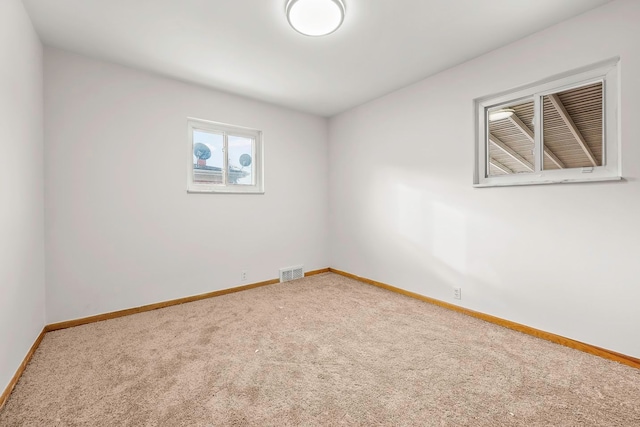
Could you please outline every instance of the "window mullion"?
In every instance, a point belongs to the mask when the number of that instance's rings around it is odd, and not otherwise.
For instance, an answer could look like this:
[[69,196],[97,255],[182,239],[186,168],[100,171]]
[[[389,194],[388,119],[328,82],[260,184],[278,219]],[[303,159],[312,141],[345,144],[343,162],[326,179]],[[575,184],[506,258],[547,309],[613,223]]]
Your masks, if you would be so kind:
[[540,173],[543,169],[544,163],[544,157],[543,153],[544,149],[543,142],[543,113],[542,96],[537,93],[534,97],[534,169],[535,173]]
[[228,136],[227,132],[224,132],[223,137],[223,182],[224,186],[228,186]]
[[[251,185],[255,185],[256,173],[256,164],[253,160],[250,166],[251,170],[251,174],[252,180]],[[256,151],[257,147],[256,146],[256,140],[252,138],[252,142],[251,151],[252,159],[256,159],[257,158]]]

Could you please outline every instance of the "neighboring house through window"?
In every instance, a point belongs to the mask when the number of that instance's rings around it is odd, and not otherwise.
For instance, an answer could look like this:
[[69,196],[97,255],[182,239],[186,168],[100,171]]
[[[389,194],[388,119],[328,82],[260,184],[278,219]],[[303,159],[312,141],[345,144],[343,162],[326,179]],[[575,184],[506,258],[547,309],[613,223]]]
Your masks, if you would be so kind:
[[229,193],[264,193],[263,176],[263,148],[262,133],[257,130],[198,119],[189,119],[188,120],[189,150],[188,185],[188,192]]

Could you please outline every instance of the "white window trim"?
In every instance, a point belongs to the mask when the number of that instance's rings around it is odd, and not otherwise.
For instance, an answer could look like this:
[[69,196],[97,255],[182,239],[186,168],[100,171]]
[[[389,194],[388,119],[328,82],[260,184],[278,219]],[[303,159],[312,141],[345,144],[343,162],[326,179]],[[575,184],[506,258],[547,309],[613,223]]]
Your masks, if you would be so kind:
[[[261,131],[244,127],[200,119],[194,118],[188,118],[188,162],[187,193],[257,194],[264,194],[264,157],[263,136]],[[230,134],[236,136],[251,138],[255,140],[253,157],[254,171],[254,185],[214,184],[198,184],[193,181],[194,172],[193,153],[193,136],[194,130],[200,130],[213,133],[221,133],[225,135],[225,146],[226,144],[226,135]],[[226,152],[225,153],[223,164],[223,176],[227,177],[228,171],[228,160]]]
[[[622,171],[620,130],[620,71],[619,58],[614,58],[594,65],[558,75],[542,81],[506,92],[476,99],[474,103],[474,108],[476,125],[474,187],[486,187],[543,184],[622,180]],[[591,168],[578,168],[555,170],[541,170],[543,157],[542,134],[540,123],[542,116],[541,96],[550,94],[596,82],[604,82],[603,160],[603,165]],[[521,99],[534,99],[535,135],[534,149],[535,165],[535,172],[495,176],[488,176],[487,136],[488,122],[487,109],[516,101]]]

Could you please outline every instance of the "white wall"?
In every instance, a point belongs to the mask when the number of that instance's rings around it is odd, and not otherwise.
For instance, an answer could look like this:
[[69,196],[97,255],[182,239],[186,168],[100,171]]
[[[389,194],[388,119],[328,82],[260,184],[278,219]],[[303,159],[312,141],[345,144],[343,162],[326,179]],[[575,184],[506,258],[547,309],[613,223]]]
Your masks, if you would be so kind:
[[[640,358],[640,308],[640,77],[640,1],[626,0],[614,2],[330,119],[330,198],[331,266],[455,304],[452,287],[462,286],[462,306]],[[622,138],[624,182],[478,189],[472,188],[474,133],[473,99],[544,79],[543,78],[616,56],[621,55],[622,85]]]
[[4,390],[42,329],[45,321],[44,254],[44,215],[43,156],[42,47],[20,0],[2,0],[0,4],[0,348],[0,394]]
[[[241,270],[248,270],[247,284],[277,277],[279,268],[303,263],[307,271],[328,267],[328,237],[327,120],[79,56],[47,47],[45,51],[45,75],[47,322],[57,322],[241,285]],[[265,145],[265,195],[186,194],[187,117],[196,117],[263,130]]]

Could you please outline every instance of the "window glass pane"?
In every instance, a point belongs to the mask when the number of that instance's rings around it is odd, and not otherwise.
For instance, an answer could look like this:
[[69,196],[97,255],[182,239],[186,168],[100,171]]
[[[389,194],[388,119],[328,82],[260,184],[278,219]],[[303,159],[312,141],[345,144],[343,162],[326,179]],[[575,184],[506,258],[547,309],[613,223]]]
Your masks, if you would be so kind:
[[505,105],[487,110],[488,126],[487,145],[488,161],[487,176],[493,176],[508,175],[522,173],[530,173],[534,171],[534,100],[527,100],[511,105]]
[[224,158],[223,155],[224,139],[222,134],[200,131],[202,130],[193,130],[193,160],[194,164],[193,175],[193,179],[194,183],[218,184],[224,184],[223,172],[224,168],[223,163]]
[[228,176],[229,184],[242,185],[254,185],[254,139],[252,138],[228,135],[228,149],[229,153],[228,162]]
[[602,166],[603,162],[603,87],[602,82],[596,83],[548,95],[543,97],[543,143],[545,148],[543,170]]

